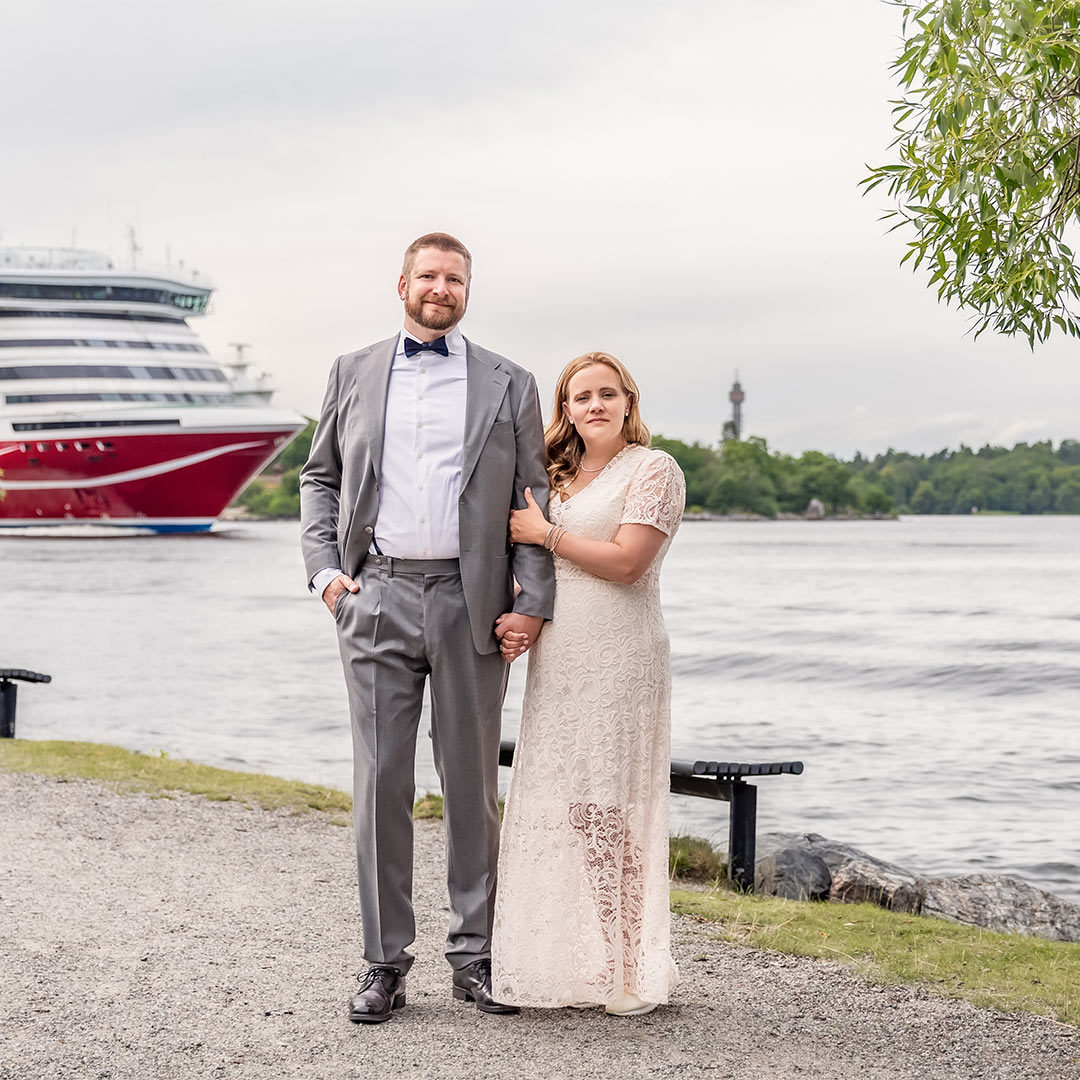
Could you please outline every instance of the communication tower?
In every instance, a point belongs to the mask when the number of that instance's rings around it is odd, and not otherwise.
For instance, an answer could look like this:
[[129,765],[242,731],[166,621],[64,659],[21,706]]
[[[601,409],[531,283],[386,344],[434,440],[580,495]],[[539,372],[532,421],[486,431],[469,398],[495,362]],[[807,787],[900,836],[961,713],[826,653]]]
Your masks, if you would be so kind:
[[734,382],[728,396],[732,406],[732,419],[724,424],[724,439],[741,440],[742,424],[742,403],[745,399],[745,395],[738,378],[738,373],[736,370]]

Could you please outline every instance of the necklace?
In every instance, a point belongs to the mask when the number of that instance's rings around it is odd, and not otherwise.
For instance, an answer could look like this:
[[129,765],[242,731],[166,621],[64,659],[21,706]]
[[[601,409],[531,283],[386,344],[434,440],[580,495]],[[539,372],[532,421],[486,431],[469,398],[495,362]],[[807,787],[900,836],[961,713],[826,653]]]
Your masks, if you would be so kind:
[[579,463],[578,468],[579,471],[589,473],[596,473],[601,471],[608,466],[618,453],[602,466],[595,468],[589,468],[584,466],[583,462]]

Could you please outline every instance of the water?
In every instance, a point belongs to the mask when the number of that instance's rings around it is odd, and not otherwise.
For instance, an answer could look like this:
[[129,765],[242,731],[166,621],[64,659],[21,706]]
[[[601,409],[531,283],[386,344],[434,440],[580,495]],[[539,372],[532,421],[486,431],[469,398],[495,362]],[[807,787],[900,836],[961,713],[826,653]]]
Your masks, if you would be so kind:
[[[816,831],[927,874],[1007,872],[1080,902],[1080,517],[920,518],[896,522],[686,523],[668,556],[663,584],[674,671],[673,756],[719,760],[804,760],[804,775],[762,778],[759,785],[759,829]],[[52,685],[20,687],[20,736],[92,740],[349,788],[350,760],[347,712],[332,620],[304,589],[295,522],[235,525],[205,537],[57,538],[25,534],[0,537],[0,664],[52,673]],[[672,826],[724,841],[728,808],[722,802],[675,798]],[[503,726],[513,735],[525,673],[522,662],[513,667]],[[438,790],[428,741],[422,737],[417,772],[419,789]]]

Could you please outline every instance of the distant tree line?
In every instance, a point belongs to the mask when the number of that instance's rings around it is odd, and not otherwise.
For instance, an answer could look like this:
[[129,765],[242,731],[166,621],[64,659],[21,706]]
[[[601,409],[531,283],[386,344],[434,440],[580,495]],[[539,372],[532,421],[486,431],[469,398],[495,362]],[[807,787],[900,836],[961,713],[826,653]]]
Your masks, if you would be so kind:
[[659,437],[653,443],[675,456],[687,478],[687,507],[721,513],[752,512],[771,517],[780,512],[803,512],[812,497],[820,500],[830,514],[854,511],[867,513],[968,514],[971,510],[1022,513],[1080,513],[1080,441],[1064,440],[1055,451],[1051,442],[1020,443],[1012,448],[986,446],[976,451],[966,446],[925,456],[892,450],[868,459],[857,453],[849,463],[813,450],[796,457],[769,451],[765,440],[754,437],[742,442],[726,441],[716,448]]
[[665,450],[675,458],[685,474],[687,487],[687,508],[724,514],[753,513],[773,518],[779,513],[803,513],[812,499],[820,500],[827,513],[889,513],[895,501],[881,484],[863,478],[852,465],[818,451],[807,451],[797,457],[770,451],[764,438],[752,437],[744,441],[725,440],[716,448],[657,436],[652,445]]
[[890,450],[869,460],[857,455],[851,466],[858,476],[884,490],[902,512],[921,514],[971,513],[973,509],[1026,514],[1055,513],[1080,514],[1080,440],[1063,440],[1055,451],[1051,442],[1018,443],[1011,449],[986,445],[977,451],[963,445],[956,451],[943,450],[928,457]]
[[[727,440],[715,447],[656,436],[652,443],[674,456],[686,476],[688,509],[725,514],[754,513],[772,518],[781,513],[803,513],[812,499],[818,499],[829,514],[862,513],[969,514],[972,510],[1023,513],[1080,513],[1080,440],[1064,440],[1055,451],[1051,442],[1020,443],[1012,448],[985,446],[977,451],[965,446],[924,457],[891,449],[870,459],[858,453],[848,462],[815,450],[796,456],[770,451],[765,439]],[[256,516],[290,518],[299,516],[299,472],[309,453],[315,425],[314,420],[235,501]]]

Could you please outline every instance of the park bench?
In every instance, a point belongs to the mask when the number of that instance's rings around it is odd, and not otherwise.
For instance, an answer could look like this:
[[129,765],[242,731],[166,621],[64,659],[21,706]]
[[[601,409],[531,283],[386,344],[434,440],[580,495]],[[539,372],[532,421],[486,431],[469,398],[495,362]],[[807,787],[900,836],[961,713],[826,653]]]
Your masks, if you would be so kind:
[[[670,789],[672,793],[726,801],[730,804],[728,858],[728,875],[732,885],[742,891],[753,892],[756,852],[756,829],[757,785],[747,782],[748,778],[786,774],[798,775],[803,772],[803,762],[753,763],[699,761],[672,761],[670,768]],[[515,748],[514,740],[501,740],[499,765],[512,766]]]
[[0,738],[15,738],[15,725],[17,686],[15,680],[36,683],[49,683],[52,676],[23,669],[0,669]]

